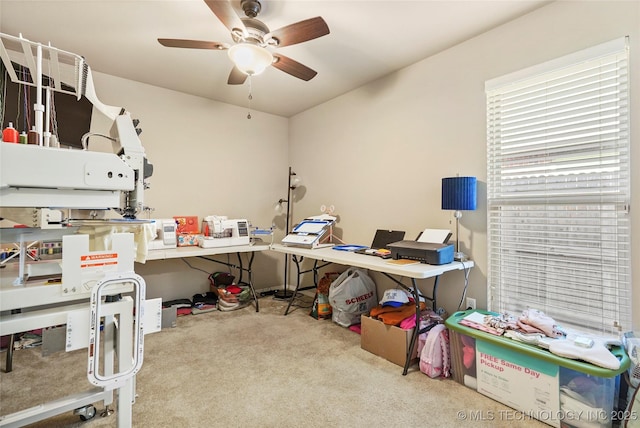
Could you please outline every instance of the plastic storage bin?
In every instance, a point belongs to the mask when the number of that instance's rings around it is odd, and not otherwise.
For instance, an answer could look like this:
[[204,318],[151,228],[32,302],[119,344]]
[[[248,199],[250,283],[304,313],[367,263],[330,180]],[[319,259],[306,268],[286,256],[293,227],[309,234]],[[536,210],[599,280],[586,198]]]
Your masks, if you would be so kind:
[[[450,336],[452,378],[456,381],[516,410],[518,414],[493,415],[494,419],[515,420],[519,418],[534,418],[555,427],[611,427],[624,418],[615,407],[619,388],[620,376],[629,366],[629,358],[621,347],[615,347],[612,351],[621,361],[620,369],[614,371],[577,360],[563,358],[537,346],[527,344],[460,325],[459,321],[474,310],[453,313],[446,321]],[[474,311],[487,314],[492,313],[484,311]]]

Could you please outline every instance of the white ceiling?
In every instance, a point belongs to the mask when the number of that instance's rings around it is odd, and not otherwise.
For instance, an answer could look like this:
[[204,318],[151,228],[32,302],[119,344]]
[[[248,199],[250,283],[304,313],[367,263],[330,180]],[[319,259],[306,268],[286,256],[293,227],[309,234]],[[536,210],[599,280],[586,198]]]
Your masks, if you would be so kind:
[[[84,56],[91,68],[96,71],[248,108],[249,81],[252,93],[251,109],[289,117],[448,48],[547,4],[549,0],[415,0],[411,1],[349,0],[289,0],[285,1],[263,0],[259,18],[272,30],[315,16],[322,16],[331,30],[329,35],[300,44],[279,48],[279,52],[317,71],[318,75],[307,83],[272,67],[240,85],[226,85],[232,65],[225,51],[167,48],[157,43],[157,38],[182,38],[233,43],[229,32],[202,0],[0,0],[0,32],[16,36],[20,34],[31,41],[49,43],[54,47]],[[244,16],[238,0],[230,0],[240,16]]]

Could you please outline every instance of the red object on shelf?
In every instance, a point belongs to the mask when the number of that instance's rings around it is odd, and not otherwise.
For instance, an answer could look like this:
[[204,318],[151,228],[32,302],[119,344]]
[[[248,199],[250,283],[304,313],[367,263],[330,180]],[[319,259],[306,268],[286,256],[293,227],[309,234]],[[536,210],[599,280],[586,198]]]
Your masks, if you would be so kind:
[[198,218],[197,216],[173,216],[177,223],[177,233],[199,233],[199,229]]
[[19,141],[19,135],[18,131],[14,128],[12,122],[9,122],[9,125],[3,130],[2,135],[2,139],[4,142],[11,143],[18,143]]

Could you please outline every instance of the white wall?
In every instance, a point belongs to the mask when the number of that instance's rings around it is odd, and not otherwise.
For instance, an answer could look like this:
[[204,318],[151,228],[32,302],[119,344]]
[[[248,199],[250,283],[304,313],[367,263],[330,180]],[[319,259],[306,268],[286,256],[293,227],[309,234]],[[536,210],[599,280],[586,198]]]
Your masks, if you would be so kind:
[[[145,203],[154,208],[153,217],[220,214],[235,217],[248,217],[256,226],[267,227],[276,219],[282,228],[282,217],[274,217],[273,204],[286,195],[286,174],[289,164],[304,180],[304,187],[294,192],[293,221],[318,213],[320,205],[335,204],[339,218],[338,230],[348,243],[369,243],[376,228],[403,229],[411,239],[425,228],[455,228],[451,212],[440,210],[440,179],[457,174],[479,177],[479,210],[464,213],[461,223],[462,248],[475,259],[468,295],[476,298],[480,307],[486,306],[486,145],[484,81],[625,35],[631,36],[632,80],[632,163],[640,164],[638,111],[640,107],[636,93],[640,90],[640,1],[557,1],[523,17],[289,119],[253,111],[250,121],[244,109],[98,73],[94,76],[99,97],[106,103],[125,107],[141,120],[143,146],[155,168]],[[201,270],[191,269],[181,260],[156,261],[135,267],[149,283],[149,297],[177,298],[208,290],[206,272],[225,269],[221,266],[190,259]],[[264,252],[255,257],[255,284],[257,288],[277,286],[282,279],[282,257]],[[461,272],[445,275],[439,289],[440,302],[450,313],[456,309],[462,292],[463,277]],[[634,328],[640,330],[640,274],[634,268]],[[640,254],[640,215],[632,218],[634,254]],[[92,130],[106,132],[106,122],[97,119]],[[640,173],[632,171],[633,189],[639,187]],[[380,291],[392,285],[376,275]]]
[[[339,225],[347,242],[364,244],[369,242],[376,228],[401,228],[412,237],[425,228],[455,228],[451,212],[440,210],[440,178],[457,174],[477,176],[479,181],[479,206],[477,211],[464,213],[461,223],[461,246],[477,263],[471,274],[468,295],[476,298],[480,307],[486,307],[487,248],[486,235],[486,146],[484,81],[628,34],[631,40],[632,95],[640,90],[640,2],[590,1],[560,1],[551,4],[459,45],[294,117],[290,119],[289,155],[295,171],[305,179],[307,191],[303,199],[296,203],[294,220],[316,213],[321,204],[334,204],[340,217]],[[439,302],[450,312],[456,310],[463,288],[463,273],[443,275],[439,290]],[[638,111],[640,106],[636,93],[632,99],[632,164],[640,164]],[[634,267],[634,328],[640,329],[640,267]],[[640,215],[632,218],[634,254],[640,254]],[[640,176],[636,167],[632,173],[633,189],[640,188]],[[381,290],[393,285],[376,276]],[[632,214],[639,209],[635,200]]]
[[[200,219],[208,215],[226,215],[230,218],[246,218],[258,227],[270,227],[274,219],[273,206],[278,199],[286,195],[288,126],[288,119],[255,111],[248,120],[246,109],[99,73],[93,73],[98,97],[106,104],[125,107],[139,122],[143,132],[140,136],[148,158],[154,167],[154,174],[149,180],[151,187],[145,194],[145,204],[155,209],[150,215],[151,219],[196,214]],[[182,260],[154,261],[136,265],[136,271],[144,277],[148,287],[148,297],[179,298],[191,298],[193,294],[208,291],[207,271],[226,270],[225,266],[196,259],[187,259],[196,269],[190,269]],[[266,253],[256,256],[254,267],[261,272],[254,278],[256,288],[278,286],[280,257]],[[94,109],[92,132],[108,133],[111,122]],[[90,148],[101,143],[99,138],[90,138]],[[106,149],[96,146],[96,150]]]

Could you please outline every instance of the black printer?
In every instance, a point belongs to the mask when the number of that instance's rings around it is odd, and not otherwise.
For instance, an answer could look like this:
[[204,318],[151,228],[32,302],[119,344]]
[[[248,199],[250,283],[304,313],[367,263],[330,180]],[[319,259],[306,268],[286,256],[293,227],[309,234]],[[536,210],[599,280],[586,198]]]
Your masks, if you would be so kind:
[[406,240],[400,241],[388,244],[388,247],[391,251],[391,257],[394,259],[407,259],[416,260],[426,264],[439,265],[450,263],[454,261],[454,244],[449,244],[431,243]]

